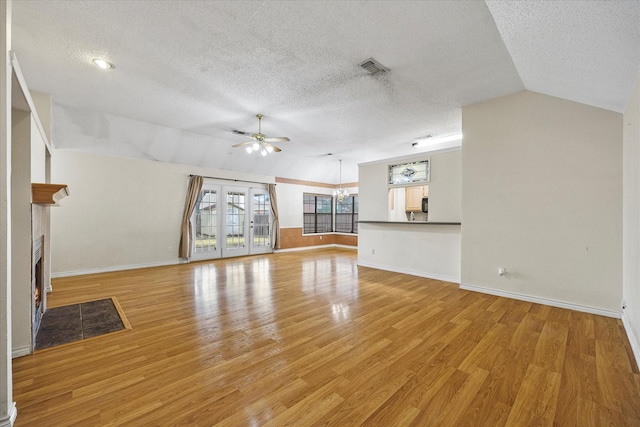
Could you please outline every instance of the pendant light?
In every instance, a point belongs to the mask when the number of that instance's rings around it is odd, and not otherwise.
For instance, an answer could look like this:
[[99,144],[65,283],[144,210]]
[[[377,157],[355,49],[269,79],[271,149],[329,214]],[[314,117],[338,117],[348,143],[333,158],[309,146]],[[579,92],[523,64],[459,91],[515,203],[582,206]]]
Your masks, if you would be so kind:
[[341,186],[342,177],[341,179],[342,164],[342,160],[339,160],[340,164],[339,181],[339,188],[338,190],[334,190],[333,194],[337,199],[338,202],[341,203],[343,202],[345,198],[349,196],[349,192],[345,189],[344,191]]

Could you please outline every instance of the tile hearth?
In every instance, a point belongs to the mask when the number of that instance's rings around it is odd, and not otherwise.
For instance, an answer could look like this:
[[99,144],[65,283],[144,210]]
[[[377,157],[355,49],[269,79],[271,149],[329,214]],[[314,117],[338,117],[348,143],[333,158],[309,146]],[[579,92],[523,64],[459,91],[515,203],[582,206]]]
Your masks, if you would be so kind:
[[84,339],[122,330],[126,328],[118,310],[111,298],[53,308],[49,308],[44,314],[40,328],[37,335],[35,349],[39,350]]

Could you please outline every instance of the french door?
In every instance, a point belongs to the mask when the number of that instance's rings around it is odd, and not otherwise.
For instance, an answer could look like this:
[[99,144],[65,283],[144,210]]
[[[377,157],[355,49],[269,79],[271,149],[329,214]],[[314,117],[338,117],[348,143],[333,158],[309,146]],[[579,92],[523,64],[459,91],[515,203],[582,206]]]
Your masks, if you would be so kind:
[[271,217],[270,200],[267,189],[204,183],[192,217],[193,235],[192,260],[200,260],[271,252]]
[[250,194],[250,223],[249,227],[250,243],[250,253],[255,254],[272,252],[271,238],[272,234],[272,222],[270,197],[266,189],[262,189],[252,188]]
[[221,196],[219,187],[204,183],[191,219],[192,225],[192,254],[191,259],[198,260],[217,258],[221,257],[221,250],[219,238],[221,233],[219,209]]
[[225,234],[222,247],[223,252],[222,256],[227,257],[249,255],[248,222],[248,217],[247,213],[248,207],[248,197],[249,189],[245,187],[223,187],[223,192],[225,203],[225,214],[223,220],[223,229]]

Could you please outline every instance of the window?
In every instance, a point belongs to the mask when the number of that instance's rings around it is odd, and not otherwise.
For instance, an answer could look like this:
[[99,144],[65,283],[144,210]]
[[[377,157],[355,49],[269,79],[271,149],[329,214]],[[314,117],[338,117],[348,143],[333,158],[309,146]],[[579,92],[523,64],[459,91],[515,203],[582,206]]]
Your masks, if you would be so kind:
[[430,182],[430,174],[429,159],[421,161],[388,166],[389,174],[389,185],[407,184],[422,182]]
[[304,202],[304,214],[303,234],[321,233],[333,232],[332,222],[333,212],[333,200],[332,196],[324,195],[304,194],[303,198]]
[[[303,234],[326,233],[336,232],[357,234],[358,208],[358,195],[353,195],[346,197],[341,203],[334,197],[329,195],[311,194],[304,193],[303,197],[304,203],[303,217],[304,215]],[[334,216],[333,205],[335,199],[335,221]]]
[[358,195],[352,195],[345,198],[342,202],[336,201],[335,230],[336,232],[349,233],[357,233],[358,207]]

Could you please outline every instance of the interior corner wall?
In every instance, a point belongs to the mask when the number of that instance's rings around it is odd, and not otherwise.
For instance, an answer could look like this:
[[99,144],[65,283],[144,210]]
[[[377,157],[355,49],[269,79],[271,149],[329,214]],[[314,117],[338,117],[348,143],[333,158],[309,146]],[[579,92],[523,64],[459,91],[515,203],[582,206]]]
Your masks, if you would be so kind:
[[640,365],[640,73],[639,75],[624,114],[623,125],[624,130],[623,173],[623,297],[626,302],[626,308],[623,313],[623,321],[638,364]]
[[52,272],[54,276],[68,275],[160,265],[174,264],[180,262],[177,254],[180,237],[180,226],[184,208],[185,197],[190,174],[267,183],[274,182],[274,178],[243,173],[129,158],[114,157],[67,150],[54,150],[51,158],[52,182],[68,185],[70,195],[60,201],[60,206],[51,208],[51,255]]
[[[463,108],[462,117],[464,140],[462,155],[462,285],[486,291],[536,299],[619,316],[622,286],[622,114],[528,91],[514,94]],[[507,275],[498,276],[498,267],[506,267]]]

